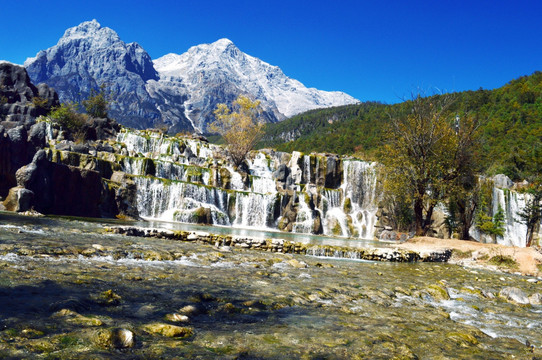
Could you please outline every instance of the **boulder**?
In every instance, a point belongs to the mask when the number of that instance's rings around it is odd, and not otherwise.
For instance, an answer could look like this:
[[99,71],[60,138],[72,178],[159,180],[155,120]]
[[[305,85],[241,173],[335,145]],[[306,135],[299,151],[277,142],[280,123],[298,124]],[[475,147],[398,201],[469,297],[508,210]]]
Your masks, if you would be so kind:
[[127,329],[121,328],[115,328],[111,329],[101,329],[96,332],[93,337],[94,342],[99,346],[104,348],[123,349],[130,348],[135,345],[135,336],[133,332]]
[[500,188],[509,189],[513,187],[514,183],[509,177],[503,174],[498,174],[492,177],[492,179],[495,186],[495,187]]
[[200,207],[196,209],[195,209],[192,215],[193,215],[194,219],[194,222],[200,224],[206,224],[208,225],[213,224],[212,213],[210,208],[204,207]]
[[507,288],[503,288],[499,293],[499,296],[507,300],[507,301],[512,302],[519,304],[530,304],[529,298],[526,295],[523,291],[515,287],[505,287]]
[[34,194],[33,192],[29,190],[19,186],[10,189],[8,195],[3,203],[3,205],[7,211],[23,212],[27,211],[31,209],[33,204]]

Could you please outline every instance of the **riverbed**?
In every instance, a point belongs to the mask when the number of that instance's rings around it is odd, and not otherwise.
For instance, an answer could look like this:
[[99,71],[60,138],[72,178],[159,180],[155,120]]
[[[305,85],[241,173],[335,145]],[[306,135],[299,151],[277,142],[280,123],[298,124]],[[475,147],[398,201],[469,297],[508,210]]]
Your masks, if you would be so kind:
[[[530,297],[542,291],[540,282],[534,278],[438,263],[387,263],[324,258],[222,247],[159,239],[138,238],[107,233],[104,229],[112,222],[59,218],[36,218],[0,213],[0,358],[87,359],[151,359],[155,358],[244,359],[391,359],[531,359],[542,355],[542,305],[519,305],[497,296],[504,289],[512,286]],[[125,343],[118,341],[118,334],[131,334]]]

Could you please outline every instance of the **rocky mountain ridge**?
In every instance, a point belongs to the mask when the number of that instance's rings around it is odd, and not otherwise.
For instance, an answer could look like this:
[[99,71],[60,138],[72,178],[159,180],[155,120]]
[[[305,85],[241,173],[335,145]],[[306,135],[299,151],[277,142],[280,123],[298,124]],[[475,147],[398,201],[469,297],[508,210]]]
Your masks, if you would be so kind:
[[359,101],[342,92],[328,92],[306,87],[298,81],[287,77],[279,67],[271,65],[261,60],[246,54],[239,50],[230,39],[221,39],[213,43],[194,46],[181,55],[173,54],[166,55],[153,61],[155,67],[159,73],[162,82],[177,80],[186,86],[189,98],[186,105],[189,116],[201,130],[205,125],[205,121],[220,100],[215,94],[220,93],[227,99],[234,98],[239,94],[248,94],[261,101],[269,122],[275,122],[305,111],[316,108],[328,107],[340,104],[351,104]]
[[124,43],[113,29],[101,26],[95,19],[67,30],[55,46],[39,52],[35,57],[27,59],[25,66],[32,80],[36,83],[44,82],[57,90],[61,101],[79,101],[104,83],[115,96],[110,115],[125,125],[141,129],[155,127],[168,126],[171,134],[180,130],[204,132],[209,122],[213,120],[212,113],[217,103],[230,103],[241,93],[262,101],[264,119],[269,122],[279,121],[297,113],[311,109],[355,103],[359,101],[342,92],[328,92],[306,87],[298,81],[287,77],[280,69],[242,52],[229,40],[221,39],[214,43],[195,46],[182,55],[168,54],[152,62],[148,53],[137,43]]

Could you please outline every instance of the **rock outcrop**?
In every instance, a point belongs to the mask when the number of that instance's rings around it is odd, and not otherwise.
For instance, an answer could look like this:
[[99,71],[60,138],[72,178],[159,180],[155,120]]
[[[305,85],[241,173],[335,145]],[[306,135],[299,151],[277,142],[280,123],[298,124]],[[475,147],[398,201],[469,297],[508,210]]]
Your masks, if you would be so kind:
[[0,198],[6,196],[10,188],[16,186],[15,172],[21,167],[29,163],[32,159],[37,150],[45,146],[45,140],[44,125],[35,123],[36,118],[49,112],[52,107],[59,105],[57,93],[45,84],[41,84],[36,87],[32,84],[24,67],[8,63],[0,63]]
[[96,171],[83,169],[49,162],[43,149],[36,153],[32,162],[19,169],[16,174],[18,186],[34,193],[33,208],[40,213],[94,217],[100,217],[100,204],[102,188],[101,175]]
[[64,140],[58,141],[63,135],[62,129],[57,125],[44,121],[36,122],[36,118],[49,112],[52,107],[59,105],[58,94],[44,83],[34,87],[24,67],[0,62],[0,199],[4,199],[3,206],[6,210],[22,212],[32,209],[41,213],[51,214],[98,217],[103,216],[113,217],[118,215],[134,218],[138,217],[137,209],[135,205],[135,185],[132,181],[120,179],[118,183],[110,179],[115,170],[101,162],[92,164],[64,164],[57,162],[45,151],[49,146],[49,141],[54,139],[57,146],[65,151],[84,154],[113,151],[107,140],[114,139],[120,129],[119,124],[110,119],[89,118],[83,126],[82,131],[87,142],[79,144]]
[[24,67],[4,62],[0,62],[0,123],[6,128],[14,127],[17,124],[31,121],[41,115],[47,114],[53,106],[59,105],[58,96],[55,91],[45,84],[41,84],[36,87],[32,83]]

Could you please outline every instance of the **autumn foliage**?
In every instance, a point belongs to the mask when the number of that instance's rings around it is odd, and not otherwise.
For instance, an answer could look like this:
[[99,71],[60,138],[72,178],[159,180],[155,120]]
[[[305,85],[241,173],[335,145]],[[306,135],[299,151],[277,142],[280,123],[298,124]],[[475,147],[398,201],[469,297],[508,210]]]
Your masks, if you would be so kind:
[[253,101],[247,97],[240,95],[232,104],[232,110],[225,104],[218,104],[214,112],[216,120],[210,124],[210,131],[221,134],[228,147],[232,161],[237,166],[241,164],[249,151],[253,149],[255,145],[259,140],[263,132],[263,124],[260,120],[261,109],[260,105],[260,101]]

